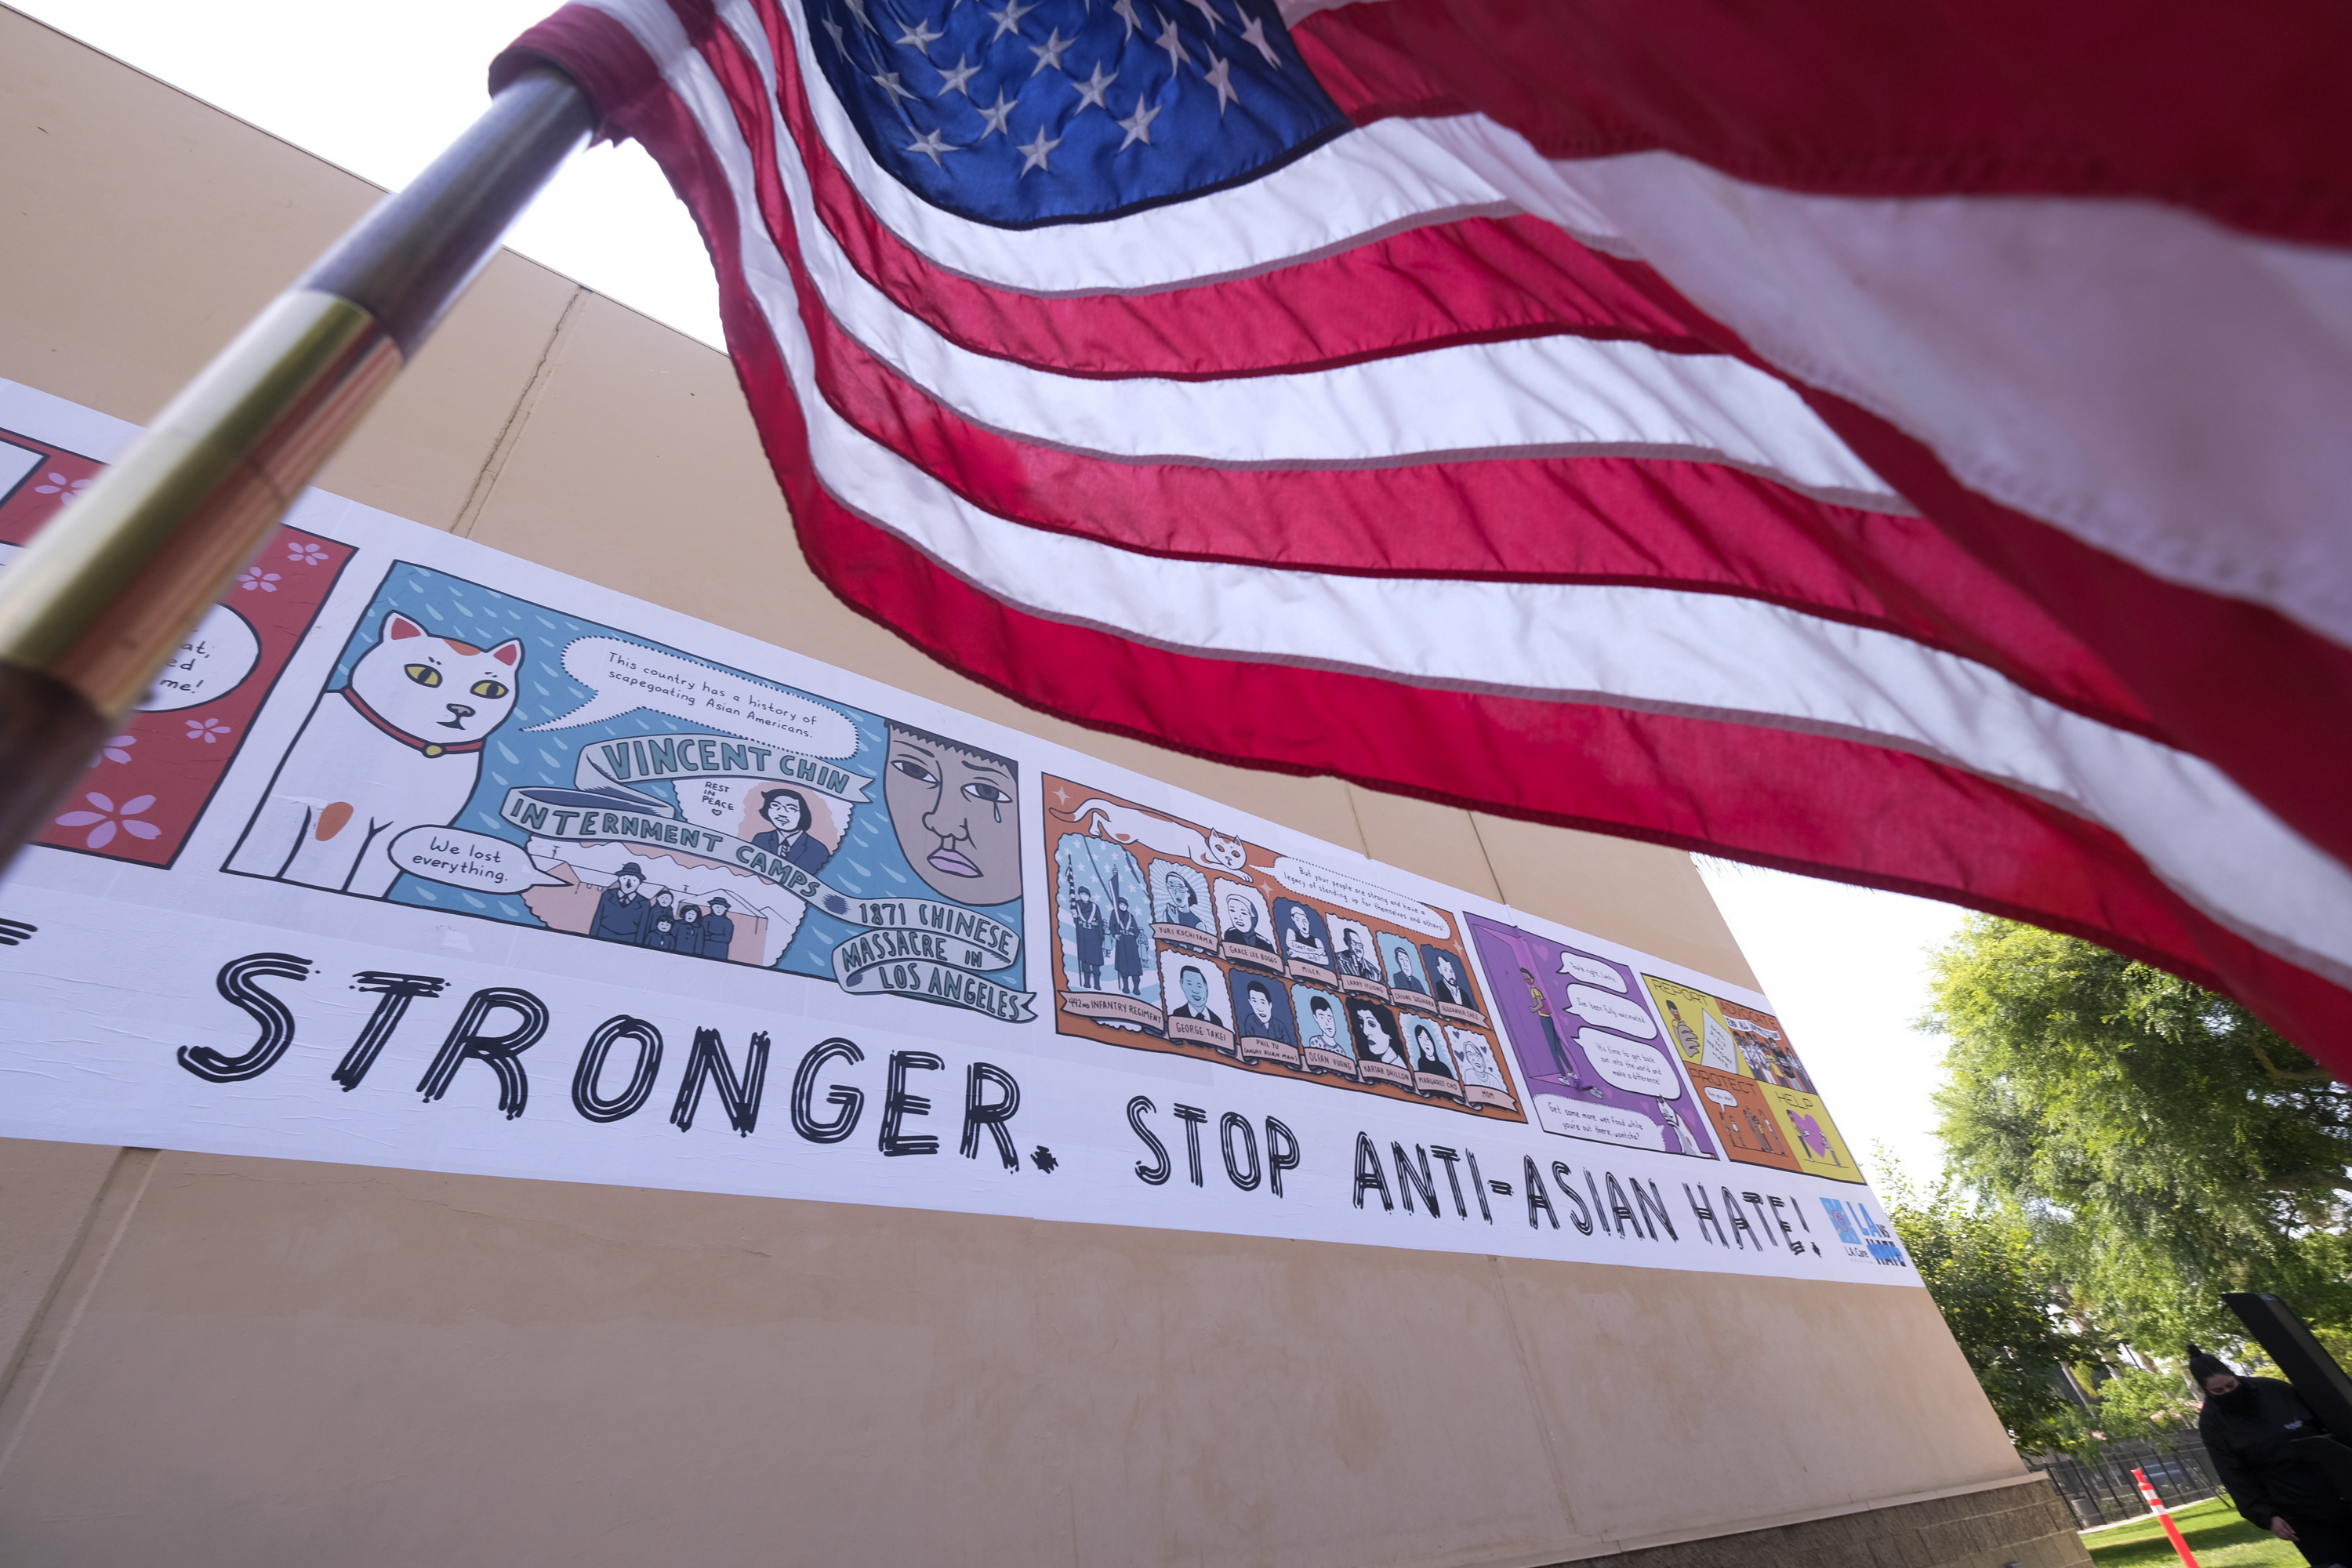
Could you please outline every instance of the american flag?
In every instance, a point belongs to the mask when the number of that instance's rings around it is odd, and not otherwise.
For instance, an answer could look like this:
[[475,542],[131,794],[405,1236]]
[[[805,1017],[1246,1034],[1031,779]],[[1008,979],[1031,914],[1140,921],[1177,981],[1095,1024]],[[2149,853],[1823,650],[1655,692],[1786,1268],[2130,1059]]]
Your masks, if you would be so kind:
[[2352,13],[2290,0],[2254,28],[2215,10],[1811,0],[1763,8],[1721,0],[593,0],[567,6],[500,57],[493,80],[549,59],[583,83],[611,135],[643,141],[698,219],[718,270],[729,346],[814,568],[848,602],[950,666],[1050,713],[1200,753],[1961,902],[2087,937],[2235,995],[2341,1074],[2352,1068],[2352,559],[2343,521],[2352,487],[2351,98],[2327,74],[2352,41]]

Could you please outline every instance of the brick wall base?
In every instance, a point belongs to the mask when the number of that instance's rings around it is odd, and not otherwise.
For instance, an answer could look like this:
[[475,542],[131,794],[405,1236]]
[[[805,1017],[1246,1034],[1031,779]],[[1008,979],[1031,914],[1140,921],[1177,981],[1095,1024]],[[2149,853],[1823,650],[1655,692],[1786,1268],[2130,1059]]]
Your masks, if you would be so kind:
[[1558,1568],[2087,1568],[2091,1561],[2073,1514],[2046,1477],[2036,1474],[2011,1486],[1588,1559]]

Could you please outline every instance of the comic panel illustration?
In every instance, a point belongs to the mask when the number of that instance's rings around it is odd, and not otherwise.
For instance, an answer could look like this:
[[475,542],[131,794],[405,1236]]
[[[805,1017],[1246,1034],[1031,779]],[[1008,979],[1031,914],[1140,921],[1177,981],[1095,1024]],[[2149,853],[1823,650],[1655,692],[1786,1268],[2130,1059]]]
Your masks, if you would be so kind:
[[1276,898],[1273,905],[1279,948],[1290,975],[1328,991],[1338,987],[1328,922],[1314,907],[1292,897]]
[[[347,544],[283,525],[174,653],[151,689],[107,741],[91,772],[34,842],[157,868],[172,865],[243,745],[248,728],[355,552]],[[102,465],[61,447],[0,430],[0,565],[98,476]]]
[[[1053,956],[1055,1027],[1061,1034],[1217,1061],[1232,1067],[1520,1121],[1527,1117],[1491,1037],[1465,957],[1458,915],[1066,779],[1040,779],[1060,934]],[[1139,928],[1121,914],[1122,900],[1141,910]]]
[[1209,880],[1198,867],[1170,859],[1153,859],[1149,875],[1152,896],[1152,937],[1157,942],[1213,951],[1219,942],[1213,921]]
[[1311,1071],[1328,1073],[1352,1080],[1360,1080],[1343,998],[1328,986],[1298,984],[1292,987],[1293,1015],[1301,1028],[1302,1065]]
[[1775,1016],[1674,981],[1646,974],[1642,978],[1705,1101],[1726,1153],[1733,1160],[1857,1182],[1864,1181],[1814,1090],[1815,1086]]
[[1230,995],[1232,978],[1213,959],[1173,949],[1162,953],[1163,994],[1170,999],[1166,1014],[1166,1034],[1170,1039],[1206,1046],[1227,1056],[1236,1055],[1234,1019]]
[[[1061,968],[1075,978],[1063,1005],[1069,1011],[1124,1029],[1160,1028],[1173,972],[1163,977],[1162,958],[1181,950],[1160,940],[1160,923],[1139,919],[1135,905],[1148,879],[1136,856],[1123,846],[1067,837],[1057,846],[1054,858]],[[1168,879],[1160,879],[1160,897],[1167,898]]]
[[1657,1019],[1642,1003],[1634,972],[1620,963],[1475,914],[1467,922],[1491,982],[1507,990],[1494,1002],[1503,1032],[1528,1083],[1536,1123],[1559,1135],[1712,1159],[1709,1120],[1666,1047]]
[[1423,942],[1419,949],[1423,971],[1430,984],[1430,994],[1442,1015],[1449,1020],[1485,1028],[1490,1026],[1469,964],[1451,947]]
[[1701,1065],[1717,1071],[1753,1077],[1737,1036],[1729,1026],[1723,1001],[1689,986],[1652,976],[1643,976],[1644,984],[1667,1026],[1668,1035],[1685,1065]]
[[826,980],[856,995],[898,994],[1016,1020],[1033,1016],[1023,952],[1018,767],[987,750],[768,680],[428,568],[397,562],[387,574],[233,848],[226,870],[672,954],[681,961],[730,963]]
[[1732,1161],[1793,1171],[1800,1168],[1786,1131],[1763,1091],[1764,1086],[1743,1075],[1693,1063],[1685,1068],[1698,1095],[1698,1105],[1715,1131],[1718,1145]]
[[1240,1055],[1246,1061],[1269,1060],[1295,1068],[1303,1067],[1295,1018],[1291,1014],[1286,984],[1277,977],[1237,969],[1228,977]]
[[1484,1032],[1449,1024],[1444,1030],[1465,1097],[1475,1103],[1502,1103],[1502,1098],[1511,1096],[1510,1084],[1490,1037]]
[[1790,1151],[1799,1168],[1811,1174],[1845,1182],[1863,1183],[1866,1180],[1819,1097],[1768,1083],[1759,1088],[1790,1133]]

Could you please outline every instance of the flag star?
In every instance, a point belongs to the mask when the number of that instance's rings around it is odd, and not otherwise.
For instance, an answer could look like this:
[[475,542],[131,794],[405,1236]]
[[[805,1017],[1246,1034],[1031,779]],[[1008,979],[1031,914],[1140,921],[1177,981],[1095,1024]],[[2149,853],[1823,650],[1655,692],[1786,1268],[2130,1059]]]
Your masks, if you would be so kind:
[[1171,76],[1181,65],[1190,63],[1190,58],[1183,48],[1176,22],[1171,20],[1166,23],[1163,32],[1153,43],[1169,54],[1171,65]]
[[990,132],[1004,133],[1009,139],[1008,117],[1015,103],[1006,100],[1000,89],[996,104],[992,108],[979,108],[978,111],[985,125],[981,141]]
[[919,19],[917,23],[903,32],[896,41],[901,46],[913,47],[920,51],[927,50],[929,44],[944,37],[942,33],[929,29],[927,21]]
[[1048,140],[1045,128],[1040,126],[1036,138],[1032,143],[1016,147],[1025,161],[1018,177],[1023,177],[1033,169],[1050,172],[1047,168],[1047,155],[1061,143],[1061,139]]
[[1205,74],[1207,82],[1217,91],[1219,111],[1221,119],[1227,103],[1237,100],[1237,96],[1230,82],[1231,61],[1210,51],[1210,58],[1214,65]]
[[905,150],[911,153],[919,153],[929,157],[936,166],[941,166],[941,153],[961,150],[954,145],[945,142],[936,127],[906,146]]
[[1114,14],[1125,20],[1126,29],[1121,42],[1141,29],[1142,24],[1134,7],[1134,0],[1117,0],[1112,8]]
[[943,96],[950,91],[959,91],[970,98],[968,84],[970,79],[977,74],[980,68],[969,66],[968,53],[961,54],[957,68],[940,70],[942,85],[936,96]]
[[1138,141],[1150,144],[1150,126],[1162,110],[1160,106],[1147,106],[1145,96],[1139,94],[1136,110],[1128,119],[1114,121],[1127,133],[1118,150],[1122,150]]
[[1242,35],[1244,41],[1255,47],[1269,65],[1281,69],[1281,61],[1265,37],[1263,18],[1251,16],[1243,30]]
[[1038,63],[1032,75],[1049,68],[1060,69],[1062,55],[1077,40],[1064,40],[1056,26],[1044,45],[1030,47],[1030,51],[1037,58]]
[[1207,21],[1212,37],[1223,19],[1213,7],[1211,0],[1185,0],[1188,4],[1202,14]]
[[845,0],[860,25],[870,31],[875,30],[874,25],[866,11],[866,0]]
[[831,37],[838,52],[846,55],[845,30],[836,19],[827,18],[821,23]]
[[1089,79],[1083,81],[1073,81],[1072,85],[1078,92],[1080,100],[1077,113],[1089,105],[1102,109],[1108,114],[1108,106],[1104,96],[1108,89],[1117,79],[1118,73],[1104,74],[1101,63],[1097,62]]
[[1024,7],[1020,0],[1010,0],[1003,10],[986,12],[997,24],[996,31],[991,36],[992,41],[1009,33],[1018,36],[1020,31],[1019,22],[1026,15],[1037,8],[1034,4]]
[[889,72],[871,75],[871,79],[885,89],[894,102],[898,100],[912,100],[916,96],[901,85],[899,73]]

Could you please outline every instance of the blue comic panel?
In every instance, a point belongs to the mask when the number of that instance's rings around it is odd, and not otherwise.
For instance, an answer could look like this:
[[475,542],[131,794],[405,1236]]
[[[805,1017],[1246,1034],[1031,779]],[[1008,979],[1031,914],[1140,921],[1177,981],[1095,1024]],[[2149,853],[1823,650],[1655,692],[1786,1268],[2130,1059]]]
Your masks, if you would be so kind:
[[1016,1020],[1031,1016],[1023,951],[1018,766],[1010,758],[422,566],[396,562],[356,627],[228,858],[227,871],[671,953],[682,963],[728,963],[828,980],[855,994],[905,995]]

